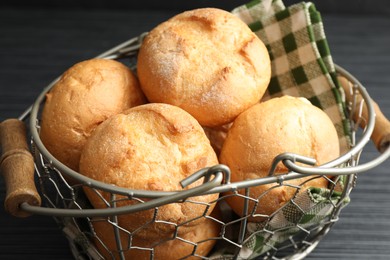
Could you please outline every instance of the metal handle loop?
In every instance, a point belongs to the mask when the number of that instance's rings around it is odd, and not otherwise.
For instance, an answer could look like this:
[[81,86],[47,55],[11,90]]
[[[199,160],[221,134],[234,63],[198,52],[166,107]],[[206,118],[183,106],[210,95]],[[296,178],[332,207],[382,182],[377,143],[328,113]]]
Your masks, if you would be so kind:
[[390,145],[381,155],[374,159],[369,162],[355,166],[351,167],[334,168],[330,167],[308,167],[296,165],[294,161],[289,159],[283,160],[284,165],[290,170],[297,173],[311,175],[330,175],[334,176],[341,175],[348,175],[353,174],[362,173],[366,172],[382,163],[387,160],[390,156]]

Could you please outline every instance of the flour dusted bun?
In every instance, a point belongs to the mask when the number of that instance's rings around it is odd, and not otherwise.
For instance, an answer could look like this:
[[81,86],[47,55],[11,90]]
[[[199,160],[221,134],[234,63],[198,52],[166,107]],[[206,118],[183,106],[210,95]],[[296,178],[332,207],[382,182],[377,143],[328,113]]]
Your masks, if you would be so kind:
[[[200,169],[218,164],[217,157],[210,144],[201,126],[192,116],[180,108],[166,104],[151,103],[132,108],[110,118],[98,126],[87,142],[81,156],[80,163],[80,173],[93,179],[118,186],[131,189],[157,191],[177,191],[183,189],[180,184],[182,180]],[[214,202],[218,197],[218,193],[204,196],[196,196],[182,203],[174,203],[160,207],[156,213],[154,209],[118,216],[121,225],[132,232],[145,224],[142,229],[136,231],[137,236],[151,237],[157,235],[163,231],[176,229],[176,225],[181,225],[178,231],[182,232],[195,225],[196,221],[186,222],[205,214],[209,214],[214,206]],[[107,207],[100,197],[89,189],[85,189],[87,196],[95,208],[103,208]],[[135,201],[118,201],[117,206],[130,205]],[[200,186],[204,181],[200,179],[188,187]],[[170,223],[150,223],[154,219]],[[102,196],[109,201],[109,195],[102,192]]]
[[[209,218],[207,218],[198,223],[195,228],[177,237],[171,232],[167,234],[161,233],[159,237],[142,238],[135,236],[130,237],[128,232],[120,231],[121,238],[121,242],[124,252],[125,259],[133,259],[146,260],[151,259],[152,251],[155,260],[168,260],[184,259],[200,259],[208,255],[217,241],[212,239],[219,236],[222,229],[221,224]],[[107,259],[120,259],[113,229],[113,225],[105,220],[92,220],[94,230],[96,234],[95,244],[101,254]],[[215,215],[215,211],[211,214]],[[197,255],[197,257],[191,255]]]
[[51,154],[63,163],[77,172],[81,150],[94,128],[109,117],[131,107],[145,103],[145,98],[141,90],[137,79],[129,68],[119,62],[113,60],[95,59],[79,62],[67,70],[56,84],[46,96],[46,100],[43,109],[40,136],[44,144]]
[[[272,162],[277,155],[287,152],[294,153],[313,158],[317,160],[317,166],[337,158],[339,154],[339,143],[336,130],[326,113],[314,106],[307,99],[285,96],[280,98],[275,98],[255,105],[237,117],[229,131],[220,155],[220,162],[229,166],[231,170],[231,181],[240,181],[259,178],[267,176]],[[298,190],[295,188],[282,186],[272,189],[259,200],[259,204],[254,213],[271,215],[293,197]],[[250,189],[250,197],[259,198],[264,192],[279,184],[273,183],[271,184],[258,186]],[[327,187],[328,182],[325,178],[321,177],[305,183],[300,192],[311,186],[316,187]],[[227,201],[237,214],[241,214],[244,205],[242,198],[235,197]],[[276,174],[286,173],[288,169],[280,162],[276,169]],[[284,182],[293,185],[299,185],[303,184],[303,178]],[[250,202],[249,207],[249,212],[253,211],[254,203]],[[306,181],[312,177],[306,177]]]
[[249,28],[246,24],[229,12],[213,8],[202,8],[181,13],[154,28],[146,37],[139,51],[137,70],[142,88],[149,101],[167,103],[181,107],[192,115],[204,126],[216,126],[231,122],[239,114],[260,100],[269,82],[271,73],[269,55],[264,44]]

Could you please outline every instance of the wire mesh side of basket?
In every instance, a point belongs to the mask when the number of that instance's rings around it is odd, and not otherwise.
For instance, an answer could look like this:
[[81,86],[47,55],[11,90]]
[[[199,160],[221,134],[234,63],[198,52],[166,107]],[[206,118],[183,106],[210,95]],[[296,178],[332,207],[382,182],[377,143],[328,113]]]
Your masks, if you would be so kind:
[[[345,177],[339,176],[332,180],[333,186],[328,195],[326,214],[309,223],[305,219],[313,208],[306,208],[302,207],[299,194],[300,185],[291,186],[283,181],[256,198],[248,197],[251,187],[246,188],[244,194],[235,190],[231,193],[222,194],[216,200],[200,204],[191,198],[181,201],[169,203],[170,205],[187,203],[196,208],[202,207],[198,215],[180,222],[172,222],[159,218],[159,214],[167,205],[158,206],[141,212],[148,212],[147,217],[142,213],[143,220],[136,225],[129,225],[129,215],[134,215],[137,219],[137,212],[123,215],[80,217],[64,216],[59,215],[53,216],[69,240],[75,256],[87,259],[98,259],[102,256],[109,259],[132,259],[132,252],[136,251],[147,259],[159,254],[159,248],[172,241],[177,241],[186,251],[185,256],[197,255],[197,251],[201,244],[215,243],[213,255],[223,255],[229,259],[233,258],[245,246],[260,237],[264,244],[261,255],[266,258],[276,258],[291,257],[300,254],[307,255],[305,251],[314,247],[336,221],[343,204],[353,186],[354,174]],[[77,209],[81,212],[94,209],[85,195],[84,190],[87,186],[80,184],[73,184],[68,181],[68,177],[44,160],[38,152],[40,159],[37,163],[37,173],[40,190],[46,202],[46,207],[69,211]],[[232,212],[225,200],[234,196],[239,197],[242,203],[250,202],[255,206],[261,206],[261,197],[276,188],[288,186],[292,189],[296,189],[296,195],[287,206],[283,207],[272,215],[268,216],[257,216],[261,221],[255,224],[249,222],[253,221],[254,208],[249,207],[248,212],[241,217]],[[110,210],[125,204],[142,205],[150,199],[134,196],[125,197],[114,193],[108,193],[95,188],[94,192],[105,202]],[[205,221],[212,222],[218,231],[212,237],[204,238],[200,241],[194,241],[185,237],[186,226],[200,223]],[[286,215],[282,212],[302,212],[291,216],[287,225],[277,226],[278,218]],[[145,234],[153,238],[149,245],[138,241],[145,239]],[[102,233],[95,229],[104,226],[104,230],[112,230],[111,234]],[[337,201],[331,199],[334,193],[342,192]],[[255,232],[248,233],[248,225],[255,227]],[[209,215],[209,208],[215,206],[214,214]],[[339,190],[341,181],[344,189]],[[113,241],[121,241],[114,244]]]
[[[96,182],[73,172],[50,155],[45,149],[39,138],[39,118],[38,114],[46,92],[54,85],[55,81],[43,91],[35,106],[21,116],[25,118],[31,111],[30,126],[34,132],[32,142],[38,184],[48,209],[31,209],[37,213],[54,216],[71,243],[72,251],[77,258],[98,259],[103,256],[122,259],[131,256],[134,251],[152,259],[166,243],[180,243],[185,250],[184,256],[197,256],[203,246],[210,244],[215,245],[211,255],[215,257],[223,256],[227,259],[236,257],[246,248],[261,240],[262,244],[260,255],[268,259],[291,258],[298,259],[310,252],[338,219],[339,213],[346,202],[355,182],[354,171],[345,175],[329,173],[334,177],[324,175],[310,175],[310,178],[325,178],[330,184],[329,192],[325,196],[327,204],[326,213],[314,221],[306,221],[313,207],[304,208],[300,202],[301,187],[307,179],[298,184],[292,184],[288,181],[302,179],[302,174],[292,172],[281,175],[273,175],[272,170],[269,177],[232,184],[229,180],[229,170],[222,166],[218,166],[195,173],[193,177],[186,181],[190,183],[202,178],[207,179],[203,189],[195,190],[191,193],[135,191]],[[282,207],[271,215],[254,215],[256,207],[261,207],[261,198],[281,186],[294,190],[294,195],[290,202]],[[178,222],[161,219],[159,214],[169,205],[186,204],[200,209],[198,215]],[[144,34],[127,42],[99,56],[99,58],[120,59],[134,59]],[[218,229],[217,234],[199,241],[192,241],[184,236],[189,226],[195,226],[205,221],[212,222]],[[346,159],[336,160],[330,168],[356,166],[363,146]],[[233,197],[239,198],[246,206],[242,215],[238,216],[229,209],[227,201]],[[85,195],[86,188],[92,191],[107,208],[100,211],[92,207]],[[311,160],[294,155],[285,154],[275,159],[275,163],[288,161],[293,162],[300,160],[308,165]],[[129,215],[137,216],[138,212],[147,212],[147,216],[134,227],[125,217]],[[249,197],[250,190],[260,185],[271,185],[270,189],[266,190],[256,198]],[[193,198],[206,194],[221,194],[216,199],[207,203],[199,203]],[[293,216],[287,221],[288,225],[278,226],[278,218],[287,217],[283,212],[290,212],[291,208],[300,213]],[[358,142],[359,130],[356,123],[350,117],[353,146]],[[99,234],[95,228],[101,224],[111,231],[112,241],[107,243],[106,234]],[[359,93],[361,84],[353,81],[351,90],[355,95]],[[140,242],[145,233],[156,238],[147,244]],[[350,111],[362,109],[362,105],[350,103],[348,107]],[[220,212],[209,215],[212,208],[217,208]],[[157,235],[161,229],[165,230],[165,235],[161,236]],[[360,120],[372,120],[372,118],[363,118]],[[331,199],[337,193],[337,200]]]

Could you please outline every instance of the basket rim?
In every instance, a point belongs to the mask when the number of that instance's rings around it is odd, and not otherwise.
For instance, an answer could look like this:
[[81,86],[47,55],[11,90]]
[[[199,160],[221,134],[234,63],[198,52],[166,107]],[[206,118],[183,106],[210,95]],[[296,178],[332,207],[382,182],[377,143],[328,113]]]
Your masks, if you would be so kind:
[[[58,78],[44,89],[35,101],[32,107],[30,118],[30,129],[32,137],[32,141],[34,145],[44,157],[46,159],[63,173],[70,177],[75,179],[83,184],[110,192],[114,192],[118,194],[129,195],[137,195],[151,198],[172,195],[177,192],[159,191],[148,191],[131,189],[115,186],[91,179],[69,168],[58,160],[46,149],[39,136],[39,123],[38,114],[41,106],[45,99],[46,94],[54,85],[58,79]],[[342,75],[348,78],[351,82],[357,86],[362,95],[364,100],[367,104],[369,112],[369,116],[366,129],[358,143],[347,152],[336,159],[323,165],[315,167],[305,167],[306,168],[305,174],[323,174],[320,169],[328,169],[342,164],[346,162],[352,157],[359,153],[361,150],[369,140],[374,128],[375,123],[374,118],[373,106],[368,94],[360,82],[344,69],[336,65],[336,71]],[[221,192],[234,189],[245,188],[246,184],[250,186],[264,184],[281,181],[281,177],[284,180],[296,179],[302,176],[302,174],[297,172],[284,175],[272,176],[261,178],[263,181],[250,182],[246,181],[234,183],[227,183],[223,185],[226,188],[222,189],[217,187],[210,190],[210,193]],[[282,160],[286,160],[285,156],[282,155]],[[294,164],[295,157],[291,162]],[[349,172],[343,172],[342,174],[346,174]]]
[[[237,182],[230,182],[230,170],[226,165],[220,164],[207,168],[202,169],[190,175],[187,179],[182,181],[189,183],[202,177],[206,177],[204,183],[191,189],[176,191],[159,191],[137,190],[116,186],[89,178],[71,169],[59,161],[46,149],[39,136],[39,122],[38,115],[47,94],[60,78],[58,77],[44,88],[33,104],[19,119],[24,120],[29,114],[29,127],[33,149],[40,152],[35,154],[37,160],[45,159],[53,169],[79,182],[78,184],[112,193],[131,197],[135,196],[151,199],[139,207],[129,206],[100,209],[86,209],[80,210],[37,207],[26,204],[21,205],[23,210],[37,214],[55,216],[76,216],[80,217],[89,216],[111,216],[130,213],[141,209],[144,210],[168,203],[181,201],[191,197],[215,193],[221,193],[229,191],[234,191],[260,185],[275,183],[282,183],[287,180],[298,179],[305,175],[348,175],[352,176],[358,172],[362,172],[374,167],[381,162],[376,162],[366,165],[358,170],[354,163],[349,167],[334,168],[338,166],[343,166],[355,158],[369,141],[375,125],[375,115],[373,105],[369,95],[361,83],[345,69],[335,64],[336,72],[349,80],[360,94],[367,105],[368,114],[367,125],[360,140],[347,152],[334,160],[316,167],[298,166],[295,162],[300,162],[309,165],[313,165],[313,159],[294,154],[287,153],[275,156],[274,163],[283,162],[289,171],[283,174],[273,175],[272,169],[268,177]],[[132,38],[96,57],[107,59],[118,59],[136,54],[141,45],[143,39],[148,33],[144,33],[139,36]],[[351,190],[349,181],[344,190],[344,195],[347,196]]]
[[[166,198],[178,196],[179,193],[187,192],[193,197],[198,195],[202,195],[236,190],[254,186],[272,183],[281,183],[286,180],[296,179],[300,178],[304,175],[351,175],[375,167],[378,163],[370,165],[359,170],[354,169],[357,167],[339,168],[333,168],[342,165],[350,160],[360,153],[363,148],[369,141],[375,125],[375,115],[373,105],[370,97],[363,85],[353,76],[346,70],[336,64],[335,67],[337,73],[343,76],[353,84],[361,94],[364,101],[367,105],[368,114],[367,125],[361,138],[349,151],[334,160],[322,165],[314,167],[298,166],[295,162],[299,161],[310,165],[311,158],[299,159],[303,157],[295,154],[281,154],[275,160],[284,163],[289,172],[274,176],[271,171],[269,176],[257,179],[230,183],[230,169],[225,165],[218,165],[200,170],[189,177],[189,179],[198,177],[214,175],[213,183],[206,182],[201,185],[196,187],[199,190],[163,191],[151,191],[130,189],[116,186],[92,179],[81,174],[69,168],[54,157],[46,148],[42,142],[39,135],[39,123],[38,114],[47,94],[60,78],[59,76],[47,86],[42,91],[28,111],[24,113],[21,117],[25,117],[30,113],[29,127],[33,146],[38,150],[41,156],[62,173],[74,179],[83,185],[113,193],[126,196],[137,196],[145,198]],[[132,38],[105,52],[96,58],[117,59],[136,54],[143,40],[147,33],[144,33],[139,36]],[[222,180],[218,174],[221,173],[225,175],[225,181]]]

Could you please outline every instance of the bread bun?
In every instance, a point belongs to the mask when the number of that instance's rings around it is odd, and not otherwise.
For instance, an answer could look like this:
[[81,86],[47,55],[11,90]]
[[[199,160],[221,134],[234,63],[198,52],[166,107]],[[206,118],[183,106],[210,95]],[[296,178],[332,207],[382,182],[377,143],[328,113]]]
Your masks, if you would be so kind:
[[131,107],[145,103],[145,98],[139,86],[138,80],[134,75],[131,70],[121,63],[113,60],[95,59],[79,62],[67,70],[46,96],[46,100],[43,108],[40,137],[44,145],[53,156],[73,170],[78,171],[79,159],[81,151],[87,139],[95,128],[99,124],[109,117]]
[[[168,259],[172,260],[179,259],[190,256],[184,259],[200,259],[207,256],[217,242],[214,238],[219,237],[222,228],[221,224],[208,217],[199,222],[196,227],[188,232],[176,237],[173,232],[167,234],[161,233],[161,237],[149,238],[141,238],[121,230],[119,233],[125,259],[137,259],[141,260],[151,259],[152,252],[155,260],[164,260]],[[96,236],[94,240],[98,251],[102,254],[105,259],[120,259],[114,233],[114,226],[105,220],[96,221],[92,220],[92,223]],[[192,254],[197,256],[191,256]]]
[[[279,98],[274,98],[252,107],[237,117],[229,131],[221,151],[220,162],[229,166],[231,170],[231,182],[267,177],[274,158],[281,153],[290,152],[316,159],[318,166],[339,157],[339,143],[336,130],[326,113],[314,106],[307,99],[284,96]],[[251,200],[249,206],[249,211],[258,214],[270,215],[280,208],[296,194],[297,188],[286,186],[277,187],[277,183],[257,186],[250,189],[250,197],[260,200],[257,209]],[[310,187],[327,187],[328,183],[327,179],[323,177],[316,178],[308,182],[312,177],[308,177],[283,182],[286,184],[301,186],[300,192]],[[242,215],[244,203],[243,198],[239,196],[228,199],[229,204],[237,214]],[[287,168],[280,162],[276,167],[275,174],[287,173]],[[260,217],[251,221],[264,220]]]
[[[201,126],[192,116],[180,108],[166,104],[155,104],[151,103],[132,108],[110,118],[98,126],[87,142],[81,156],[80,163],[80,173],[93,179],[106,183],[130,189],[158,191],[177,191],[182,189],[180,181],[202,168],[218,164],[217,157],[210,144]],[[218,198],[218,194],[192,197],[182,203],[174,203],[162,206],[157,210],[140,211],[132,214],[118,216],[119,222],[128,230],[133,231],[145,224],[144,228],[137,230],[137,235],[146,237],[157,236],[160,232],[174,229],[181,224],[180,231],[184,231],[197,223],[193,219],[211,212],[214,206],[214,201]],[[107,207],[104,201],[93,190],[85,189],[87,196],[95,208],[103,208]],[[129,200],[121,201],[118,195],[117,207],[137,203]],[[188,187],[198,186],[202,184],[203,178]],[[107,200],[111,199],[108,193],[101,192],[102,196]],[[151,223],[154,219],[162,221],[158,223]]]
[[271,71],[269,54],[264,44],[249,28],[246,24],[229,12],[213,8],[202,8],[181,13],[154,28],[144,40],[139,52],[137,70],[142,88],[149,101],[167,103],[181,107],[192,115],[204,126],[217,126],[231,122],[239,114],[259,101],[263,95],[270,80]]

